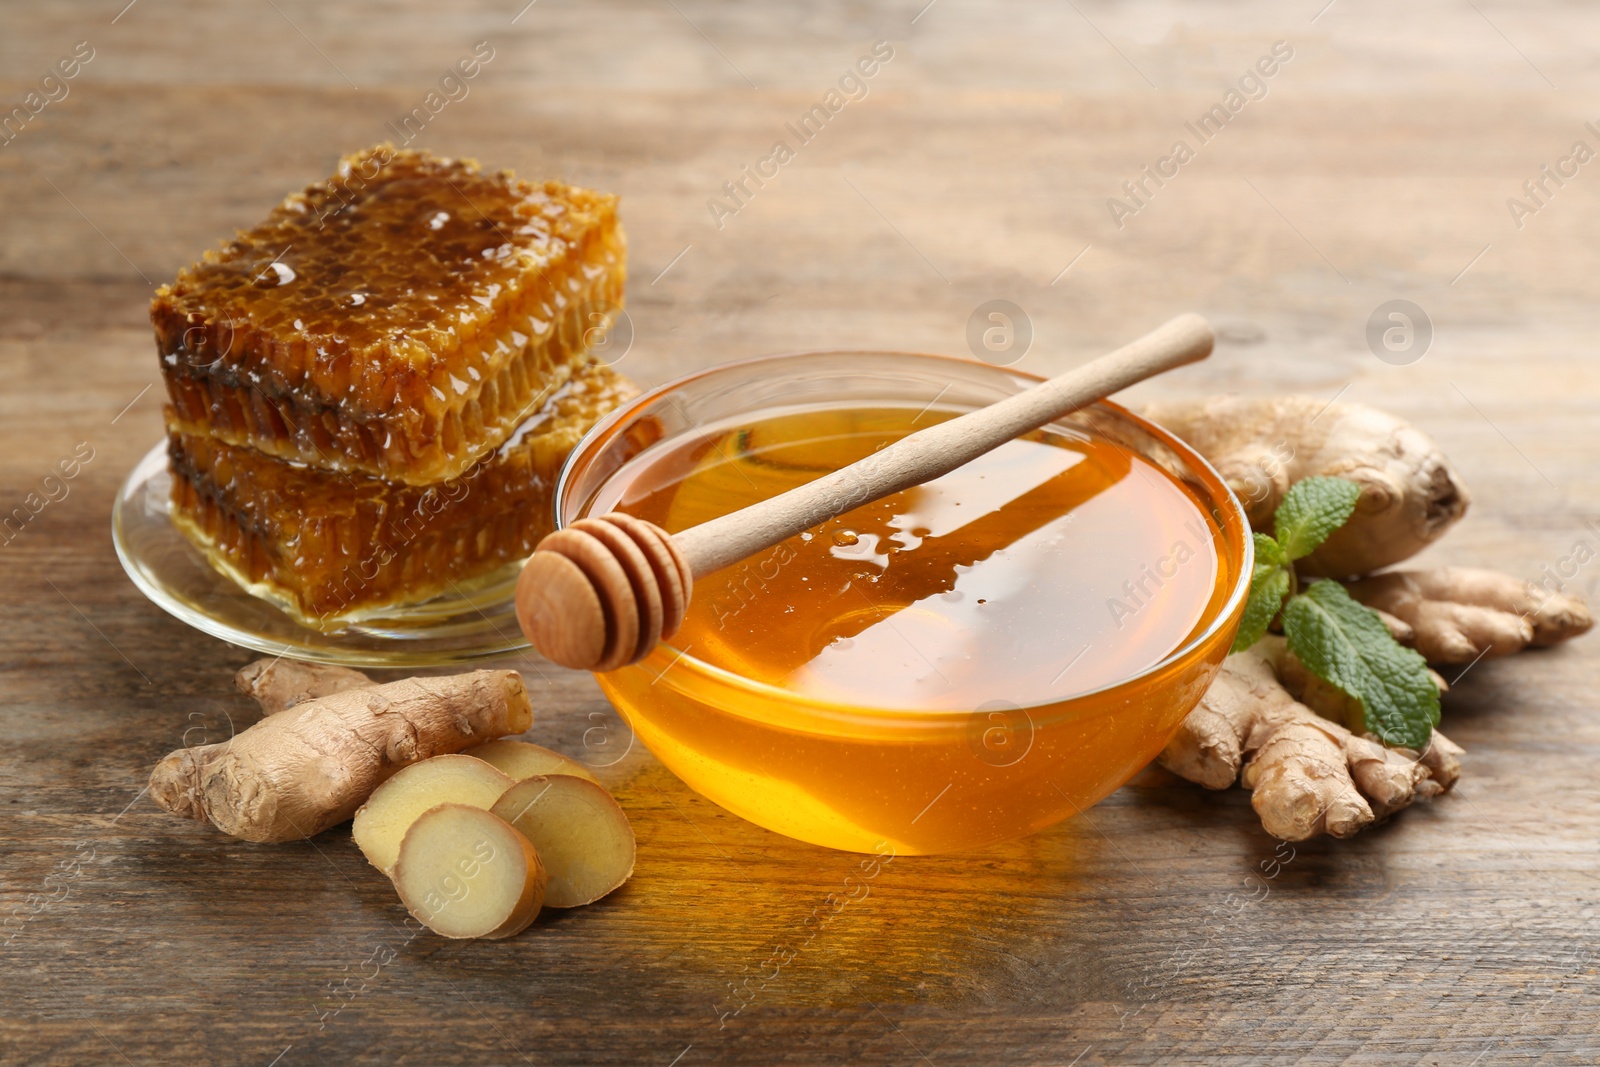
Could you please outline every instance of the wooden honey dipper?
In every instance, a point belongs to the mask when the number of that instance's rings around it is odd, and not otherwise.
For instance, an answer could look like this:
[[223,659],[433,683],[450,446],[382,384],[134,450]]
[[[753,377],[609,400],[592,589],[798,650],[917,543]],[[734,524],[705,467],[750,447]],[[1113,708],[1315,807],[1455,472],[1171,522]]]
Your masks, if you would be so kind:
[[1214,347],[1212,329],[1203,317],[1188,312],[1109,354],[990,405],[915,432],[854,463],[791,490],[674,534],[637,517],[617,512],[581,519],[543,538],[520,573],[515,600],[518,623],[535,649],[553,662],[576,669],[610,671],[642,659],[663,637],[671,637],[684,619],[695,578],[713,573],[852,509],[941,476],[1019,436],[1156,374],[1206,358]]

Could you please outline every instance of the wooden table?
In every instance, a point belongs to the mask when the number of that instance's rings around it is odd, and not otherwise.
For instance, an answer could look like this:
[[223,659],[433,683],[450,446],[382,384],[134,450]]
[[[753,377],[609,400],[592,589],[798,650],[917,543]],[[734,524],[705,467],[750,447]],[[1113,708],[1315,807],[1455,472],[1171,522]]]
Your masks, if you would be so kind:
[[[855,859],[765,833],[694,795],[630,740],[588,676],[528,670],[540,711],[533,736],[597,764],[636,824],[639,873],[619,895],[502,944],[410,938],[393,894],[339,828],[301,846],[255,847],[161,813],[140,793],[158,756],[248,713],[228,679],[250,654],[199,635],[144,601],[119,570],[107,528],[115,488],[160,432],[160,394],[145,307],[153,284],[418,106],[448,66],[487,39],[495,57],[417,138],[425,147],[622,192],[632,250],[634,346],[621,368],[647,384],[735,356],[806,347],[891,347],[964,354],[967,318],[981,301],[1004,297],[1026,309],[1036,337],[1021,367],[1054,372],[1190,308],[1220,325],[1217,356],[1138,395],[1292,391],[1382,404],[1424,425],[1457,460],[1476,494],[1471,516],[1428,557],[1534,576],[1598,534],[1584,523],[1600,512],[1600,353],[1594,340],[1600,164],[1586,165],[1517,221],[1505,202],[1592,132],[1600,10],[1575,4],[1333,2],[1114,6],[1102,2],[720,5],[707,1],[337,5],[100,0],[4,9],[0,53],[7,108],[83,40],[94,57],[0,152],[0,510],[48,501],[0,551],[0,768],[1,1060],[7,1063],[1145,1063],[1592,1064],[1600,1061],[1597,641],[1475,666],[1446,699],[1446,729],[1470,751],[1459,790],[1350,841],[1281,846],[1263,834],[1242,790],[1212,794],[1150,770],[1084,817],[983,854],[897,861],[734,1018],[732,993],[841,881]],[[1368,349],[1367,317],[1391,298],[1424,307],[1435,334],[1423,359],[1391,366]],[[785,131],[882,38],[894,54],[809,144]],[[1203,143],[1189,130],[1279,40],[1294,52],[1222,131]],[[782,138],[795,157],[717,226],[707,202]],[[1182,138],[1194,155],[1117,226],[1106,202]],[[44,481],[81,443],[93,456],[69,482]],[[1588,563],[1569,587],[1592,593],[1600,564]]]

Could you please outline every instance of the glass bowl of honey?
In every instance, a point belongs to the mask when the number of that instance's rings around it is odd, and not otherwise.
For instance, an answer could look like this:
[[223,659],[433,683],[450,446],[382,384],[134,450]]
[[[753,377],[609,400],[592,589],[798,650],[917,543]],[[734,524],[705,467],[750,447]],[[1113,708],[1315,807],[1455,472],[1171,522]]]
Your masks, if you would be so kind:
[[[639,663],[597,676],[601,687],[647,747],[691,788],[751,822],[797,839],[837,849],[898,855],[969,850],[1039,830],[1096,804],[1156,757],[1208,686],[1233,641],[1248,590],[1253,550],[1242,507],[1218,475],[1182,441],[1114,403],[1101,402],[1000,447],[942,478],[852,510],[730,568],[698,578],[683,626]],[[555,494],[558,523],[621,509],[676,532],[808,482],[917,430],[1021,391],[1039,379],[1019,371],[961,359],[888,351],[824,351],[764,357],[714,367],[643,395],[598,424],[570,456]]]

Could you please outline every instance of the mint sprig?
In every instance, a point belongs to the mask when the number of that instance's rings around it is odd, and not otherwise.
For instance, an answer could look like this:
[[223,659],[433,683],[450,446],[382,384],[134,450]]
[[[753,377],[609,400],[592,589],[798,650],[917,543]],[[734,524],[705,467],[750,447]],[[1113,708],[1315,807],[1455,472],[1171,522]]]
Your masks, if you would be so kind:
[[1274,515],[1274,535],[1253,534],[1256,558],[1247,605],[1232,651],[1241,652],[1257,642],[1280,613],[1289,648],[1313,674],[1352,697],[1361,707],[1366,730],[1391,745],[1423,750],[1439,717],[1439,694],[1421,654],[1399,645],[1375,611],[1352,599],[1342,585],[1334,581],[1316,581],[1300,592],[1293,562],[1310,554],[1353,515],[1361,487],[1347,479],[1314,476],[1294,484]]

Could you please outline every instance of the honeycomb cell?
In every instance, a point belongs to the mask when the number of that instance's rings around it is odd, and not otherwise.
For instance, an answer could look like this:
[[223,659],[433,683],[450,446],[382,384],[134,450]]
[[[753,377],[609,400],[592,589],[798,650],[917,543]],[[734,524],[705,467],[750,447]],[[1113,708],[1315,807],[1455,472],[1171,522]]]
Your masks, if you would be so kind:
[[536,183],[480,170],[478,163],[383,145],[343,158],[334,176],[282,201],[263,222],[204,256],[156,294],[151,309],[175,431],[190,438],[202,435],[312,467],[421,486],[454,478],[502,444],[565,381],[593,338],[622,306],[626,253],[615,197],[551,181]]
[[570,450],[595,422],[639,391],[632,383],[605,367],[583,363],[507,441],[453,478],[426,487],[387,482],[370,476],[313,469],[185,430],[168,409],[173,520],[219,570],[255,594],[276,603],[306,625],[328,631],[401,605],[420,602],[523,559],[552,527],[555,479]]

